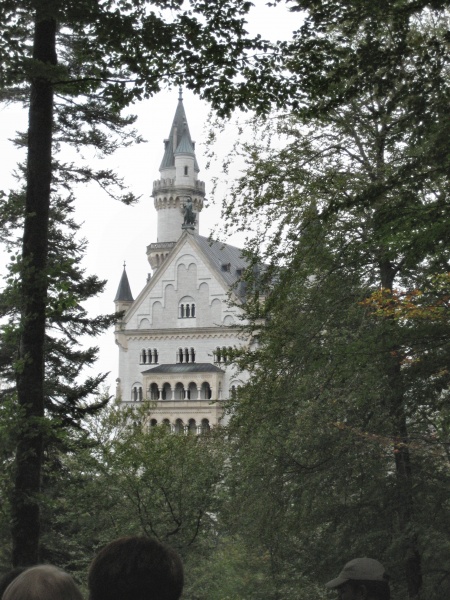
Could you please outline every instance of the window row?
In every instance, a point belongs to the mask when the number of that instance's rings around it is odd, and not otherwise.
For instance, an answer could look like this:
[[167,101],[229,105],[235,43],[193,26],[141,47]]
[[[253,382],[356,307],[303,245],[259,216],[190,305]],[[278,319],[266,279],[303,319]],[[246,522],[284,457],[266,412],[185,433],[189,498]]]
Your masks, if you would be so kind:
[[[196,358],[195,349],[191,347],[192,348],[178,348],[176,355],[176,363],[194,363]],[[142,349],[140,353],[140,364],[158,364],[159,358],[157,349]]]
[[131,400],[136,402],[146,400],[158,401],[159,400],[210,400],[212,397],[212,391],[209,382],[203,382],[199,388],[193,381],[186,387],[181,383],[177,383],[173,388],[169,383],[165,383],[160,388],[156,383],[152,383],[149,388],[147,397],[143,398],[143,388],[139,385],[133,385],[131,392]]
[[199,389],[193,381],[186,387],[180,382],[173,387],[168,383],[159,388],[156,383],[150,384],[149,393],[150,400],[209,400],[212,396],[212,391],[209,383],[203,382]]
[[[160,400],[184,400],[211,399],[212,393],[209,383],[203,382],[199,389],[194,382],[192,382],[186,387],[181,383],[177,383],[173,389],[169,383],[165,383],[163,386],[159,387],[156,383],[152,383],[149,388],[148,398],[153,401]],[[132,387],[131,399],[134,401],[143,401],[143,388],[139,384]],[[229,398],[236,399],[240,387],[240,383],[232,383],[229,389]],[[221,398],[221,389],[219,383],[219,398]]]
[[232,362],[233,358],[233,347],[217,347],[213,352],[214,359],[214,363],[228,363]]
[[176,419],[175,423],[171,423],[169,419],[165,418],[160,423],[155,419],[150,419],[150,427],[155,427],[159,425],[164,426],[170,429],[173,433],[182,434],[203,434],[209,432],[211,428],[209,420],[205,418],[200,421],[202,422],[198,424],[195,419],[191,419],[185,424],[182,419]]
[[179,306],[179,318],[194,318],[196,315],[195,307],[195,303],[181,303]]
[[191,349],[185,348],[179,348],[177,352],[177,363],[195,363],[195,360],[196,356],[194,348],[189,348]]
[[158,353],[157,349],[142,349],[140,355],[140,364],[157,364],[158,362]]
[[[213,351],[214,363],[221,363],[225,364],[233,362],[233,357],[234,351],[232,347],[218,347]],[[196,363],[196,354],[195,349],[191,347],[192,348],[178,348],[176,355],[176,363]],[[140,353],[140,364],[158,364],[159,359],[158,350],[154,348],[152,349],[142,349]]]

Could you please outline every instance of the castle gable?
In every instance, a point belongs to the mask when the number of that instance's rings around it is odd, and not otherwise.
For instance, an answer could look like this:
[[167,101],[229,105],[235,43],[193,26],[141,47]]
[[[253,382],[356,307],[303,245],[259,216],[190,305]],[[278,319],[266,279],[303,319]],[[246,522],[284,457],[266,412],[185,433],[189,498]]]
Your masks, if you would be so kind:
[[206,238],[185,232],[154,276],[142,291],[125,316],[123,322],[126,330],[180,329],[218,327],[223,325],[237,323],[237,308],[228,306],[231,279],[236,279],[240,269],[245,267],[236,248],[215,242],[211,245]]

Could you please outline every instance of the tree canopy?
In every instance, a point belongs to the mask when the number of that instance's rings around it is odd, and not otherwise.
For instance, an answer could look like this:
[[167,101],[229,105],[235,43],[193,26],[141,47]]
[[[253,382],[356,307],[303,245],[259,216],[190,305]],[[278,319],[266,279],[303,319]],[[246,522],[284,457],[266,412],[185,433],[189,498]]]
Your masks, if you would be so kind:
[[[441,536],[448,519],[448,506],[441,501],[448,491],[447,432],[440,424],[447,419],[449,330],[447,305],[449,260],[448,133],[448,3],[379,2],[374,4],[297,2],[298,8],[308,11],[294,42],[282,44],[286,76],[298,90],[298,108],[255,125],[255,142],[238,144],[237,153],[247,166],[224,203],[224,216],[241,231],[252,231],[246,248],[255,263],[266,263],[246,307],[249,334],[260,344],[256,350],[242,353],[238,364],[250,371],[251,378],[232,405],[231,430],[236,447],[234,497],[237,505],[246,508],[236,525],[272,554],[279,593],[298,588],[303,574],[324,580],[344,557],[373,554],[392,567],[395,597],[440,598],[448,592],[447,545]],[[246,274],[251,283],[255,269]]]

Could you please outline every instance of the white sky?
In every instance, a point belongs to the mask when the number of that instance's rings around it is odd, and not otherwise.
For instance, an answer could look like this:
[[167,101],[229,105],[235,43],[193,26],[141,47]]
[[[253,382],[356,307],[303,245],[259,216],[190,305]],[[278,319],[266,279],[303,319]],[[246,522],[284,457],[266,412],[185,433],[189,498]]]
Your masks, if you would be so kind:
[[[168,136],[178,100],[178,90],[174,89],[160,94],[133,107],[131,112],[139,116],[134,127],[147,142],[121,151],[105,160],[105,167],[116,169],[133,192],[142,198],[138,204],[128,207],[112,200],[101,190],[93,186],[78,189],[76,193],[76,220],[83,224],[81,234],[89,243],[85,262],[87,274],[95,274],[108,281],[103,294],[88,304],[91,315],[114,312],[114,299],[125,262],[132,293],[135,299],[145,284],[147,275],[151,270],[146,257],[146,248],[148,244],[156,241],[157,214],[151,196],[153,180],[159,179],[159,167],[163,154],[163,140]],[[27,112],[19,107],[5,107],[0,104],[0,174],[3,191],[14,187],[15,183],[11,176],[16,164],[23,158],[10,142],[16,131],[26,130]],[[292,30],[299,27],[301,16],[296,13],[288,13],[284,4],[271,8],[267,7],[264,0],[254,0],[255,5],[248,29],[251,34],[261,33],[262,37],[274,40],[289,37]],[[206,182],[206,199],[211,189],[211,178],[221,173],[205,170],[206,160],[204,156],[206,133],[206,124],[209,107],[190,92],[184,91],[183,96],[185,110],[192,138],[196,143],[196,154],[200,169],[199,179]],[[92,373],[111,371],[107,381],[110,393],[114,393],[118,366],[118,353],[112,329],[89,343],[98,345],[100,349],[99,359]],[[220,215],[220,206],[209,206],[200,213],[200,234],[207,236],[218,223]],[[216,150],[220,152],[231,143],[234,130],[230,129],[220,139]],[[5,255],[0,254],[0,276],[4,276]],[[239,246],[239,239],[227,240]]]

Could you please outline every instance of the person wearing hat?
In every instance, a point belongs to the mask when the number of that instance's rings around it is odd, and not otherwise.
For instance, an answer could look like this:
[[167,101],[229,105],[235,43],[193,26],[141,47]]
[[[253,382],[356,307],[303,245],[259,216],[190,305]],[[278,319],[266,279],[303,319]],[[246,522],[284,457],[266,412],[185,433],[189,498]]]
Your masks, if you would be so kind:
[[337,577],[325,584],[327,588],[338,590],[339,600],[390,600],[390,596],[389,577],[381,563],[374,559],[364,557],[354,559],[347,563]]

